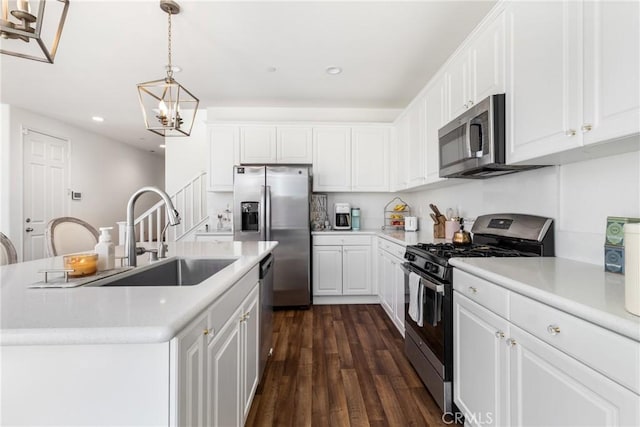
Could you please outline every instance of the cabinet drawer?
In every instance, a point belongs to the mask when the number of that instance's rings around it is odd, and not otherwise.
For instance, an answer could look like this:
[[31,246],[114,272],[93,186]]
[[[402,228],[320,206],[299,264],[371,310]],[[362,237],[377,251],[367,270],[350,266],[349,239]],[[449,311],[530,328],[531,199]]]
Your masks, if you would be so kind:
[[403,260],[406,249],[404,246],[394,243],[382,238],[378,239],[378,246],[382,249],[399,258]]
[[463,295],[483,306],[489,309],[495,313],[507,319],[509,314],[509,291],[497,285],[491,283],[485,280],[469,274],[456,268],[453,274],[453,288]]
[[640,393],[640,343],[557,309],[512,292],[511,299],[511,322],[533,335],[579,360],[617,382],[631,389],[636,393]]
[[368,235],[348,235],[341,234],[337,235],[313,235],[313,244],[318,246],[323,245],[370,245],[372,236]]

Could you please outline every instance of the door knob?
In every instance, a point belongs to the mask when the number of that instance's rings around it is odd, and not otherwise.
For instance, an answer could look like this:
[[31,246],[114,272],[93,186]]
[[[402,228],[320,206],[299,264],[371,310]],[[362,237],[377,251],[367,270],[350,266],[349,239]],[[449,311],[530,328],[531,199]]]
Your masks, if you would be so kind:
[[34,229],[30,227],[29,227],[25,229],[26,232],[30,232],[34,231]]
[[30,223],[31,222],[31,218],[26,218],[25,221],[26,223]]

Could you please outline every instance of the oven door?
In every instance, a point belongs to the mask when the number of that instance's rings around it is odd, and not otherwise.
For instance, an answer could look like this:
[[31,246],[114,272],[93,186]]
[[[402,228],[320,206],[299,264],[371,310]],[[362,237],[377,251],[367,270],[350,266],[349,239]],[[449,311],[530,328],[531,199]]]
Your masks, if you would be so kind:
[[[405,330],[418,345],[429,361],[436,369],[441,377],[445,377],[444,365],[446,360],[445,347],[445,325],[446,321],[445,310],[445,284],[437,281],[406,262],[402,267],[405,274]],[[412,294],[409,282],[412,271],[420,277],[419,290],[420,299],[419,303],[422,311],[422,319],[421,326],[410,314],[410,306]]]

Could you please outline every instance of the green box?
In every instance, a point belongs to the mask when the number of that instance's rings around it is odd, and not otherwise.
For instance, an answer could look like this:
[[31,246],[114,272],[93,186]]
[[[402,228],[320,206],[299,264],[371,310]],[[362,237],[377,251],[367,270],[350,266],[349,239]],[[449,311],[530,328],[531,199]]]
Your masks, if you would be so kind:
[[624,245],[624,224],[629,223],[640,223],[640,218],[618,217],[607,217],[607,221],[606,236],[605,245],[622,246]]

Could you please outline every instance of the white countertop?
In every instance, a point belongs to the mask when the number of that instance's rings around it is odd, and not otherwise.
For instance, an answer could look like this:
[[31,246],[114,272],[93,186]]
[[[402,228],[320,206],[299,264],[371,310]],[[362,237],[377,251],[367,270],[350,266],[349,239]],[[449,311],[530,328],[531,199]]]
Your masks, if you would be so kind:
[[640,342],[640,318],[626,311],[624,307],[624,276],[606,272],[599,266],[556,257],[534,258],[451,258],[450,263],[460,269],[518,293],[536,300],[611,330]]
[[[144,343],[169,341],[192,319],[235,283],[275,247],[278,242],[179,242],[169,244],[169,256],[227,259],[238,258],[234,263],[198,285],[179,287],[94,287],[30,289],[29,285],[43,280],[43,275],[36,272],[41,269],[62,268],[62,257],[50,258],[0,267],[0,345],[56,344]],[[139,265],[146,263],[147,256],[139,256]]]

